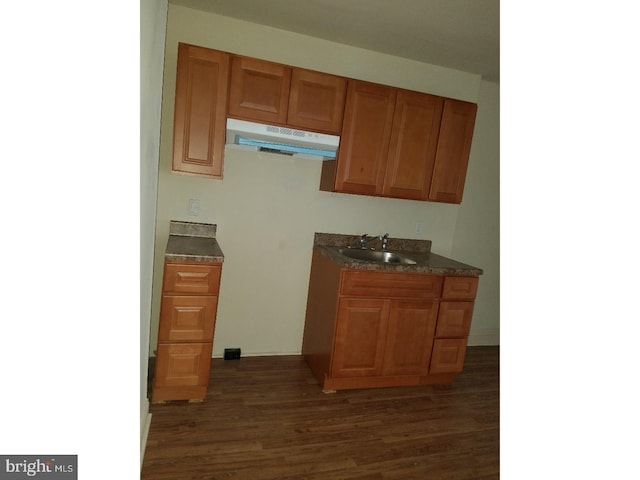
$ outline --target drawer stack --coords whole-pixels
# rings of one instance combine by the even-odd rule
[[[176,262],[166,261],[164,274],[155,369],[152,397],[154,403],[173,400],[203,401],[208,385],[222,264],[218,263],[186,262]]]
[[[473,310],[478,283],[478,277],[445,277],[439,311],[432,356],[429,372],[433,374],[442,373],[458,373],[462,371]]]

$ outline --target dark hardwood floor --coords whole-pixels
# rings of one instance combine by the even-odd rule
[[[251,480],[404,479],[499,479],[499,347],[468,347],[463,373],[457,375],[452,385],[427,386],[340,391],[324,395],[301,356],[246,357],[236,360],[213,359],[209,389],[204,403],[176,402],[151,406],[152,418],[141,476],[142,480],[231,479]]]

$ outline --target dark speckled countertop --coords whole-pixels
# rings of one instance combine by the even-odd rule
[[[170,221],[170,228],[169,237],[165,253],[165,260],[176,261],[219,262],[223,262],[224,256],[222,251],[216,239],[216,232],[217,226],[213,224],[177,221]]]
[[[442,274],[451,275],[466,275],[477,276],[483,273],[482,269],[453,260],[443,256],[431,253],[431,240],[417,240],[388,238],[387,251],[401,253],[416,261],[415,265],[388,264],[355,260],[345,256],[339,252],[340,247],[355,246],[359,244],[360,236],[322,233],[315,233],[314,248],[337,264],[343,267],[364,270],[373,270]],[[380,248],[380,240],[375,240],[371,243],[378,251]]]

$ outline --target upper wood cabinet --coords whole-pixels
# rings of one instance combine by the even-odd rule
[[[230,116],[238,118],[315,131],[339,134],[341,130],[347,79],[328,74],[296,68],[256,59],[234,56],[232,61],[228,111]]]
[[[451,203],[460,203],[462,199],[477,109],[477,105],[472,103],[449,99],[445,99],[441,124],[432,183],[428,200]]]
[[[289,94],[291,78],[291,68],[275,63],[251,58],[234,56],[232,61],[228,111],[230,116],[269,123],[282,124],[286,123],[289,99]]]
[[[382,194],[388,196],[420,200],[426,200],[429,194],[440,128],[444,99],[436,96],[403,90],[398,90],[389,150],[387,157],[386,171]]]
[[[354,80],[349,80],[340,148],[336,164],[324,162],[320,189],[348,193],[454,203],[461,202],[475,118],[476,104]]]
[[[351,80],[348,85],[342,133],[337,160],[335,167],[335,190],[340,192],[371,195],[381,194],[384,180],[389,143],[393,121],[396,96],[396,90],[391,87],[359,81]],[[334,185],[329,185],[329,189],[333,189]],[[324,168],[330,165],[325,162]]]
[[[297,128],[321,132],[339,134],[342,126],[347,83],[345,78],[319,72],[295,68],[292,70],[291,85],[287,124]]]
[[[225,140],[226,110],[230,55],[226,53],[185,44],[179,44],[178,53],[175,102],[174,137],[172,171],[204,175],[221,178]]]
[[[178,49],[172,171],[222,178],[227,115],[236,118],[299,129],[341,135],[337,161],[323,162],[320,189],[347,193],[452,203],[461,203],[477,109],[475,104],[299,68],[180,43]]]

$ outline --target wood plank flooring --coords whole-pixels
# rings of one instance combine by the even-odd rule
[[[203,403],[176,402],[151,406],[152,419],[141,476],[142,480],[231,479],[251,480],[418,479],[499,479],[499,347],[468,347],[464,372],[456,376],[453,385],[427,386],[340,391],[334,394],[323,394],[301,356],[245,357],[239,360],[227,361],[213,358],[209,390]]]

